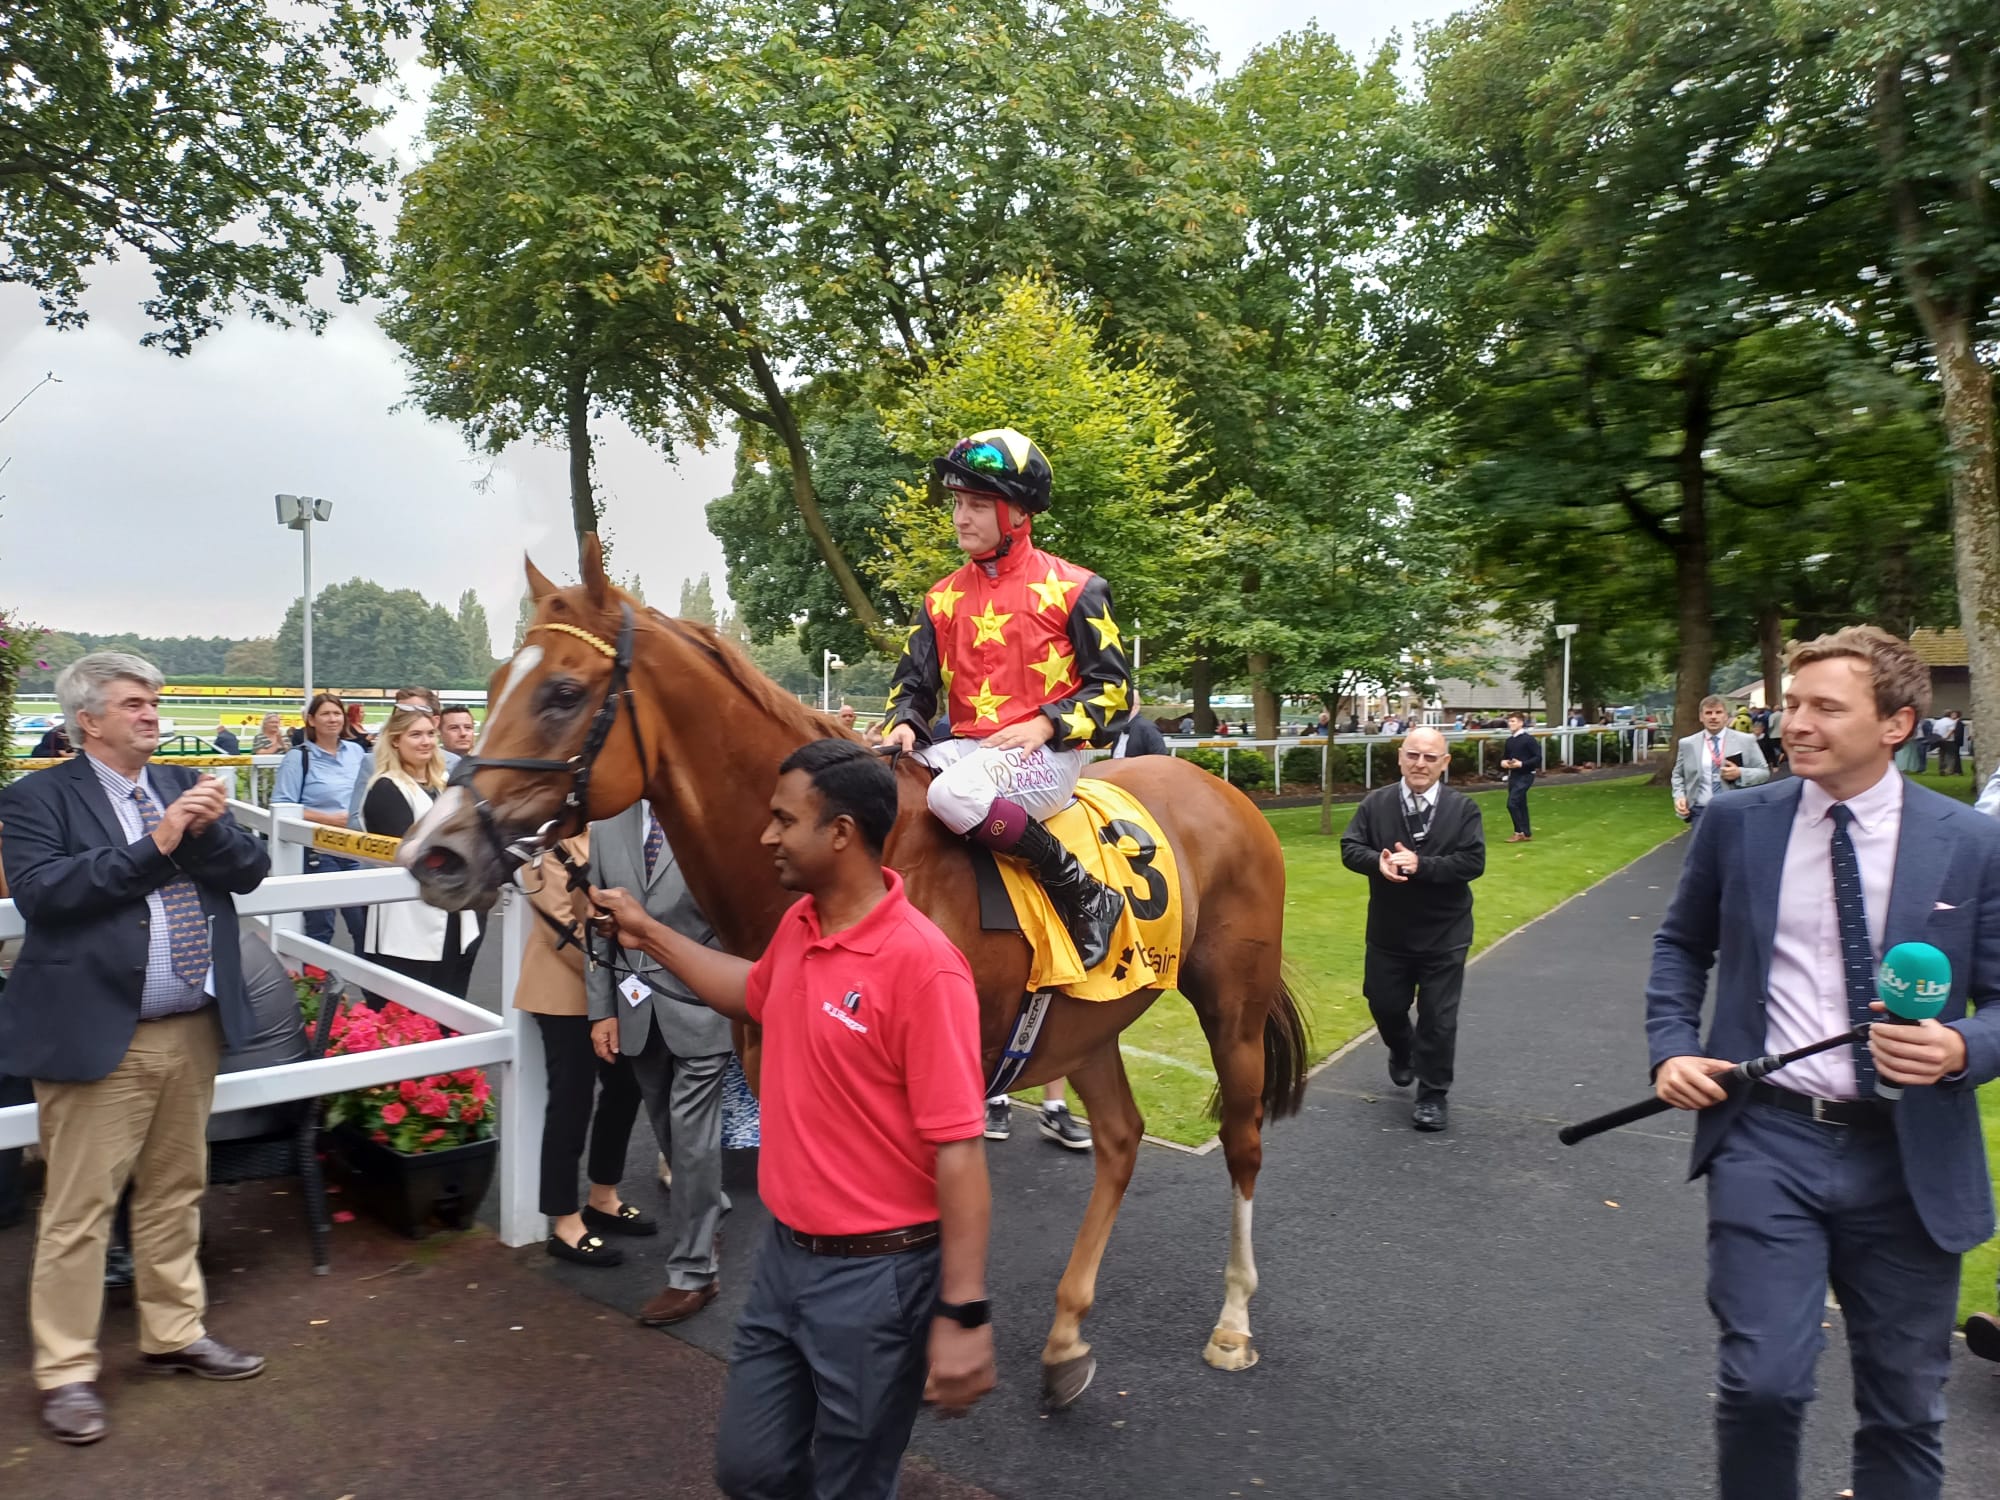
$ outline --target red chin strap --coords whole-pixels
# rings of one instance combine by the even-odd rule
[[[973,558],[974,563],[993,564],[1009,555],[1017,539],[1026,540],[1031,533],[1032,515],[1023,511],[1019,523],[1004,532],[998,545],[990,552]],[[996,514],[1004,514],[1004,508],[1010,506],[1008,501],[996,499]]]

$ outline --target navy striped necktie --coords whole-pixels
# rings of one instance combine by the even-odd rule
[[[1854,813],[1844,804],[1836,804],[1829,811],[1834,828],[1830,844],[1831,869],[1844,981],[1851,1025],[1859,1025],[1875,1019],[1870,1007],[1875,995],[1874,957],[1867,924],[1865,899],[1858,859],[1849,831]],[[1873,1094],[1876,1074],[1871,1051],[1865,1043],[1855,1043],[1852,1048],[1857,1089],[1864,1098]]]

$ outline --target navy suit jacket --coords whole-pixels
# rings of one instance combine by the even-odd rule
[[[256,1030],[242,982],[237,915],[231,895],[255,890],[270,869],[264,843],[227,814],[200,834],[184,838],[170,858],[149,837],[128,841],[99,778],[83,754],[63,764],[27,775],[0,791],[0,853],[11,895],[26,921],[26,937],[0,1001],[0,1073],[45,1081],[88,1081],[105,1077],[122,1061],[137,1028],[149,945],[147,896],[183,872],[193,880],[212,925],[211,952],[218,1010],[228,1045],[246,1044]],[[156,790],[168,805],[196,781],[196,771],[155,760],[148,768]]]
[[[1974,1088],[2000,1075],[2000,823],[1926,788],[1907,782],[1885,933],[1885,949],[1904,942],[1929,942],[1944,952],[1952,967],[1952,996],[1939,1019],[1962,1033],[1967,1045],[1967,1068],[1962,1081],[1906,1088],[1896,1108],[1899,1149],[1908,1187],[1927,1233],[1946,1252],[1962,1252],[1992,1236],[1996,1220]],[[1778,880],[1804,782],[1790,778],[1717,798],[1698,822],[1678,888],[1658,932],[1647,996],[1647,1028],[1652,1068],[1676,1055],[1701,1055],[1739,1061],[1765,1053],[1768,975],[1778,918]],[[1701,1174],[1743,1106],[1740,1091],[1697,1117],[1691,1176]],[[1717,968],[1715,1013],[1705,1046],[1698,1031],[1710,966]]]

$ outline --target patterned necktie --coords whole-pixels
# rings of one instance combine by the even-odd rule
[[[1414,842],[1421,842],[1426,838],[1435,810],[1433,806],[1420,798],[1410,798],[1404,805],[1406,828]]]
[[[201,989],[212,964],[208,920],[202,909],[198,890],[188,877],[182,874],[159,889],[168,924],[171,965],[174,974],[192,988]],[[161,811],[143,788],[134,787],[133,795],[144,833],[149,836],[162,821]]]
[[[1836,804],[1829,810],[1834,827],[1831,839],[1831,869],[1844,979],[1851,1023],[1857,1025],[1874,1020],[1870,1005],[1874,997],[1874,966],[1858,857],[1848,830],[1854,814],[1845,804]],[[1852,1047],[1857,1089],[1864,1098],[1873,1094],[1876,1072],[1869,1047],[1859,1042]]]
[[[647,811],[648,829],[644,843],[644,862],[648,884],[654,879],[659,859],[665,848],[665,838],[663,829],[649,806]]]

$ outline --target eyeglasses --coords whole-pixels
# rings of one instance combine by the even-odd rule
[[[1423,764],[1430,764],[1439,762],[1447,758],[1441,753],[1413,752],[1406,749],[1400,752],[1402,760]]]

